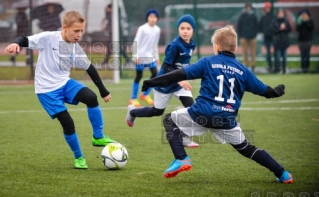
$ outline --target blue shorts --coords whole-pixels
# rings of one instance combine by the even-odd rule
[[[136,70],[139,71],[143,71],[145,67],[152,68],[156,67],[156,62],[151,62],[153,63],[145,64],[136,64]]]
[[[70,79],[65,85],[56,90],[50,92],[37,94],[39,100],[41,104],[46,111],[51,117],[53,119],[54,119],[56,114],[63,111],[67,110],[65,103],[76,105],[80,102],[78,101],[74,101],[74,98],[79,91],[80,90],[86,86],[73,79]]]

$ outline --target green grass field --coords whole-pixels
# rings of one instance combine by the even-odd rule
[[[164,140],[164,129],[161,124],[161,117],[137,119],[134,127],[130,128],[125,124],[126,107],[130,93],[132,80],[122,80],[120,85],[105,84],[112,94],[112,101],[106,104],[99,100],[104,113],[105,131],[109,136],[123,144],[128,149],[129,159],[124,169],[116,171],[107,170],[102,164],[100,157],[102,148],[92,147],[91,142],[92,131],[87,116],[85,105],[73,106],[67,106],[74,120],[83,152],[89,166],[88,170],[73,170],[73,155],[63,138],[61,126],[57,120],[51,120],[39,103],[35,94],[33,86],[0,86],[0,197],[23,196],[86,196],[90,197],[105,196],[226,196],[266,196],[274,192],[277,196],[284,196],[285,192],[290,192],[297,196],[302,192],[308,192],[312,196],[319,195],[319,96],[319,75],[265,75],[259,76],[266,84],[274,86],[283,82],[286,86],[286,93],[282,98],[269,100],[247,93],[244,97],[239,115],[241,126],[248,135],[252,144],[266,150],[293,174],[296,183],[289,185],[276,184],[274,175],[269,171],[256,163],[240,155],[229,145],[222,145],[216,142],[209,133],[204,138],[194,138],[201,146],[197,149],[186,149],[193,162],[193,167],[191,171],[182,173],[174,179],[166,179],[161,177],[173,158],[169,145]],[[171,99],[166,112],[170,112],[182,105],[175,99]],[[199,80],[192,82],[194,96],[198,96]],[[98,93],[97,88],[89,81],[83,82]]]

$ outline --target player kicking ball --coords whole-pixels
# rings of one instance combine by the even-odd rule
[[[291,174],[265,151],[249,143],[245,137],[239,123],[236,122],[236,117],[241,104],[241,100],[245,91],[251,92],[257,95],[269,98],[281,97],[284,93],[285,86],[282,85],[272,88],[264,84],[248,69],[242,64],[236,60],[234,52],[237,50],[237,34],[232,26],[226,26],[215,31],[212,37],[212,42],[215,56],[210,56],[202,58],[195,63],[167,74],[151,79],[144,81],[142,91],[150,87],[164,86],[175,83],[179,81],[195,79],[201,79],[200,95],[196,98],[196,102],[191,107],[174,111],[166,115],[163,121],[167,134],[166,136],[168,140],[175,158],[168,168],[164,173],[164,177],[169,178],[174,177],[183,171],[189,171],[192,167],[192,163],[190,158],[185,151],[182,141],[180,139],[181,131],[185,132],[188,136],[201,136],[209,130],[222,144],[229,143],[242,155],[253,160],[273,172],[279,182],[285,184],[294,182]]]
[[[195,48],[195,42],[191,38],[196,28],[195,20],[191,15],[187,14],[179,18],[177,25],[179,36],[174,39],[166,48],[165,53],[165,58],[158,75],[159,76],[172,71],[183,67],[189,65],[192,54]],[[170,99],[174,96],[180,100],[184,107],[190,107],[194,102],[191,91],[192,87],[187,81],[181,81],[181,82],[173,84],[167,86],[163,86],[154,88],[154,106],[152,107],[137,108],[132,104],[128,106],[128,110],[126,120],[128,126],[132,127],[134,123],[136,117],[146,117],[161,116],[164,112],[167,105]],[[197,148],[199,145],[191,140],[187,135],[183,135],[183,142],[184,146],[191,148]]]
[[[20,51],[20,47],[26,47],[30,49],[34,49],[39,51],[38,60],[35,73],[35,91],[41,104],[52,119],[57,118],[62,126],[65,140],[74,154],[74,167],[78,169],[88,169],[86,161],[82,153],[77,135],[75,131],[75,126],[73,120],[67,110],[65,103],[76,105],[81,102],[87,105],[88,117],[91,123],[93,131],[93,135],[92,142],[93,146],[104,146],[114,141],[107,136],[103,134],[103,128],[104,126],[102,112],[100,108],[96,94],[84,85],[69,77],[71,68],[75,67],[84,69],[98,88],[101,96],[106,103],[112,98],[110,93],[104,86],[99,75],[78,43],[79,40],[84,30],[85,24],[85,19],[77,11],[71,11],[64,14],[63,21],[62,31],[44,32],[26,37],[17,37],[14,42],[6,47],[5,51],[14,54]]]
[[[137,33],[133,41],[137,44],[136,49],[138,51],[133,51],[133,57],[136,58],[136,65],[135,67],[136,71],[136,75],[134,81],[132,85],[132,94],[129,103],[137,107],[142,106],[137,98],[139,88],[139,84],[141,79],[143,75],[144,68],[149,68],[151,73],[151,79],[157,75],[157,67],[160,63],[159,61],[158,44],[160,36],[160,28],[156,24],[159,18],[158,12],[154,9],[149,9],[146,14],[146,21],[148,22],[138,28]],[[153,105],[154,103],[150,96],[151,88],[144,92],[140,95],[140,99],[144,101],[149,105]]]

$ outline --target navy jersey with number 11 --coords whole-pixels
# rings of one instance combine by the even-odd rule
[[[239,109],[241,105],[241,100],[245,91],[251,92],[258,95],[262,95],[267,89],[267,85],[263,84],[254,74],[236,59],[234,54],[225,52],[215,56],[211,56],[200,59],[195,63],[183,68],[185,71],[187,80],[201,78],[201,85],[199,95],[196,99],[196,102],[187,110],[192,119],[199,124],[210,128],[223,129],[231,129],[237,125],[236,118]]]

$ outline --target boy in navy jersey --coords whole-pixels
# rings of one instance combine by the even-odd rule
[[[101,96],[105,102],[109,102],[111,98],[111,93],[105,87],[98,73],[95,68],[91,63],[78,42],[84,30],[85,24],[85,19],[78,11],[70,11],[64,14],[63,19],[62,31],[56,31],[44,32],[26,37],[22,36],[15,39],[13,43],[7,46],[6,52],[14,54],[20,50],[20,47],[25,47],[39,51],[39,55],[35,73],[35,92],[41,104],[52,119],[58,119],[63,129],[64,137],[74,155],[74,167],[78,169],[88,169],[86,161],[82,153],[73,120],[66,108],[65,103],[76,105],[80,102],[86,104],[87,108],[88,117],[92,126],[93,133],[92,142],[92,146],[105,146],[114,141],[107,136],[103,134],[103,130],[104,126],[102,112],[99,105],[97,95],[90,89],[76,80],[70,78],[70,70],[75,67],[84,69],[98,88]]]
[[[179,32],[179,36],[174,39],[166,48],[165,53],[165,58],[160,70],[157,76],[160,76],[171,71],[184,67],[189,65],[192,54],[195,48],[195,42],[191,38],[196,28],[195,21],[191,15],[187,14],[182,16],[178,21],[177,26]],[[161,116],[164,112],[167,105],[172,96],[176,97],[180,100],[184,107],[190,107],[194,102],[191,91],[192,87],[190,85],[187,81],[183,81],[165,86],[158,87],[154,88],[154,106],[150,107],[138,108],[136,110],[134,105],[129,105],[126,120],[127,124],[131,127],[134,125],[134,121],[136,117],[146,117]],[[199,146],[198,144],[190,140],[189,136],[183,135],[183,143],[186,147],[195,148]]]
[[[278,85],[274,89],[264,84],[256,78],[254,74],[242,64],[235,59],[234,53],[237,47],[237,34],[231,25],[226,27],[216,30],[212,38],[213,45],[215,56],[210,56],[202,58],[192,65],[152,79],[144,81],[142,91],[150,87],[164,86],[184,80],[197,79],[201,79],[200,95],[196,98],[196,102],[191,107],[178,110],[166,115],[163,121],[167,133],[167,137],[175,158],[168,168],[164,173],[165,178],[171,178],[176,176],[180,172],[189,170],[193,167],[190,158],[186,153],[180,138],[181,130],[189,136],[202,135],[209,130],[222,144],[229,143],[242,155],[255,161],[261,165],[267,168],[274,173],[280,183],[293,183],[292,175],[287,171],[265,151],[250,144],[246,139],[239,125],[236,121],[236,117],[241,104],[241,100],[245,91],[251,92],[257,95],[263,96],[267,98],[275,98],[284,95],[285,85]]]

